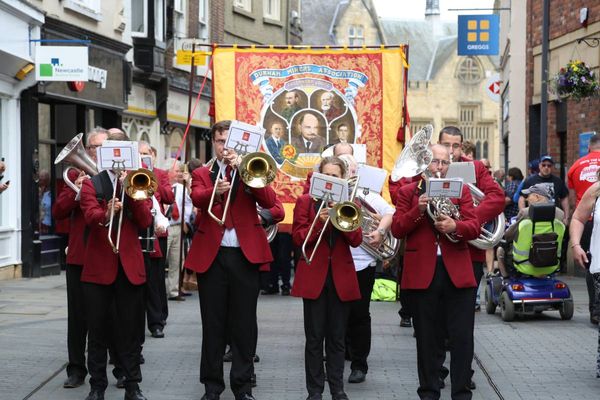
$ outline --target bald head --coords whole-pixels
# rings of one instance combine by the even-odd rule
[[[449,149],[445,146],[440,144],[435,144],[431,146],[432,155],[433,155],[432,161],[429,165],[428,168],[433,177],[438,175],[443,178],[446,176],[450,162],[450,153]]]
[[[334,156],[342,156],[340,155],[346,154],[353,155],[353,148],[350,144],[346,143],[339,143],[335,145],[334,144],[333,152]]]

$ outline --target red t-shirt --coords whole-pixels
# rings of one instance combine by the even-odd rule
[[[576,205],[578,204],[586,190],[597,181],[597,173],[600,168],[600,151],[594,151],[575,161],[568,172],[568,186],[576,192]]]

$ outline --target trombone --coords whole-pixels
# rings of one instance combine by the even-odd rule
[[[306,248],[308,242],[319,216],[320,212],[331,199],[331,196],[328,192],[323,199],[321,204],[318,209],[304,241],[302,245],[302,254],[307,264],[311,264],[317,249],[321,242],[325,231],[330,221],[334,227],[340,231],[345,232],[351,232],[361,227],[362,216],[362,212],[359,206],[354,203],[355,198],[358,186],[358,176],[348,179],[349,186],[354,183],[354,186],[349,200],[337,203],[329,209],[327,218],[320,233],[310,256],[308,256]]]
[[[123,170],[118,164],[114,170],[116,175],[113,187],[113,192],[111,208],[111,212],[108,230],[108,240],[115,254],[119,254],[119,249],[122,225],[124,211],[123,210],[125,202],[125,193],[135,201],[145,200],[153,196],[157,189],[158,185],[155,175],[149,170],[142,168],[129,172],[123,181],[121,194],[122,206],[119,217],[117,231],[116,244],[112,239],[112,233],[113,223],[115,216],[115,210],[114,201],[116,194],[118,180]]]
[[[234,168],[231,179],[232,187],[237,175],[239,169],[239,174],[243,182],[248,186],[252,188],[263,188],[270,184],[275,179],[277,169],[275,161],[270,155],[262,152],[254,152],[244,155],[238,168]],[[224,225],[228,210],[231,200],[232,188],[228,192],[221,219],[213,213],[212,209],[215,200],[218,180],[223,177],[223,168],[221,163],[208,206],[208,215],[220,225]]]

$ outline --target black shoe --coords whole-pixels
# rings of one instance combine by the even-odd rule
[[[184,301],[186,300],[184,296],[172,296],[167,298],[169,299],[167,300],[174,301]]]
[[[439,378],[439,388],[441,389],[445,388],[445,380],[441,378]]]
[[[124,389],[125,387],[125,376],[122,376],[118,378],[116,383],[116,387],[120,389]]]
[[[263,289],[261,292],[261,294],[266,295],[271,295],[280,293],[278,288],[269,288],[267,289]]]
[[[322,394],[312,394],[314,395],[309,395],[306,400],[322,400]]]
[[[104,392],[102,391],[96,390],[92,390],[85,399],[86,400],[104,400]]]
[[[128,391],[125,392],[124,400],[147,400],[147,399],[142,393],[140,389],[139,388],[134,390]]]
[[[145,364],[145,359],[143,355],[144,354],[140,354],[139,361],[140,364]]]
[[[256,400],[255,397],[251,396],[253,395],[249,393],[243,393],[241,394],[236,396],[235,399],[238,400]]]
[[[337,392],[339,393],[332,394],[332,400],[349,400],[349,399],[346,393],[342,391],[343,392]]]
[[[284,296],[289,296],[290,294],[290,288],[287,286],[282,286],[281,289],[281,295]]]
[[[257,380],[256,375],[257,374],[253,373],[252,372],[250,380],[251,386],[252,387],[256,387],[257,385]]]
[[[476,304],[475,308],[475,312],[477,312],[481,311],[481,306],[480,304]]]
[[[151,336],[154,338],[164,338],[164,336],[165,336],[162,328],[158,327],[154,329],[153,329],[151,333]]]
[[[79,376],[75,375],[71,375],[64,381],[63,386],[65,388],[76,388],[80,386],[85,383],[85,379]]]
[[[223,362],[232,362],[232,357],[233,357],[231,349],[230,349],[224,354],[223,358]]]
[[[186,297],[192,296],[192,293],[190,292],[182,292],[182,294],[185,298]]]
[[[467,384],[467,388],[471,390],[475,390],[476,389],[476,385],[474,381],[473,380],[469,380],[471,381]]]
[[[401,317],[400,323],[400,327],[408,327],[408,328],[412,327],[411,319],[409,318],[405,318]]]
[[[361,383],[365,381],[366,377],[366,373],[360,370],[352,370],[350,376],[349,374],[348,382],[351,383]]]
[[[206,393],[202,396],[201,400],[218,400],[220,399],[220,395],[215,393]]]
[[[259,356],[255,354],[253,358],[253,362],[256,363],[260,362],[260,358]]]

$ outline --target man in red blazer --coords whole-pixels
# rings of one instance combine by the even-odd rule
[[[52,210],[54,220],[69,219],[69,235],[66,272],[68,319],[67,342],[69,362],[66,369],[68,377],[62,385],[66,388],[75,388],[80,386],[84,383],[87,372],[85,357],[87,330],[83,292],[81,282],[81,274],[84,261],[84,241],[85,221],[81,211],[78,193],[65,184],[55,201]],[[106,139],[108,131],[97,127],[86,135],[86,149],[89,156],[96,161],[96,149]],[[83,171],[78,172],[72,168],[68,174],[68,179],[72,182],[81,190],[83,181],[90,178]]]
[[[147,228],[152,222],[151,208],[152,203],[151,199],[136,201],[126,195],[124,199],[120,199],[121,180],[111,171],[104,171],[89,180],[84,181],[82,187],[80,205],[87,226],[84,264],[81,277],[88,319],[88,369],[91,376],[90,381],[91,390],[86,400],[102,400],[107,386],[106,369],[106,353],[109,335],[106,322],[109,316],[113,301],[116,308],[116,323],[119,328],[119,335],[116,339],[116,350],[123,367],[125,375],[125,400],[146,400],[139,388],[142,377],[139,363],[140,357],[140,341],[139,328],[144,318],[144,302],[143,291],[146,278],[144,262],[138,237],[138,230]],[[114,227],[118,225],[119,213],[123,212],[119,253],[115,255],[108,241],[108,225],[113,204],[115,212]],[[129,140],[124,133],[111,133],[107,138],[111,140]],[[117,196],[112,198],[114,181],[117,185]],[[112,233],[112,240],[116,243],[116,227]]]
[[[428,217],[426,210],[429,199],[425,193],[425,180],[402,186],[397,194],[396,210],[392,225],[392,232],[395,237],[406,239],[406,245],[401,289],[408,293],[416,333],[419,382],[418,396],[422,399],[438,399],[440,395],[439,358],[446,332],[452,344],[452,399],[471,399],[471,391],[468,385],[471,374],[470,370],[473,354],[473,300],[476,284],[467,243],[479,235],[480,226],[474,211],[473,202],[468,188],[464,186],[461,198],[452,200],[459,207],[461,219],[456,221],[446,215],[435,221]],[[433,159],[428,168],[432,176],[438,171],[443,178],[448,170],[450,158],[448,149],[440,144],[432,146]],[[454,243],[447,239],[447,234],[453,234],[459,241]]]
[[[200,380],[205,386],[204,400],[214,400],[219,398],[225,387],[223,376],[223,357],[227,337],[231,337],[233,358],[230,376],[230,385],[236,400],[252,400],[251,376],[256,336],[256,311],[259,288],[259,267],[273,260],[266,236],[257,213],[256,204],[268,210],[276,205],[276,195],[271,187],[257,189],[244,185],[238,174],[232,183],[233,170],[238,166],[240,159],[236,153],[224,148],[229,133],[230,121],[216,122],[211,129],[212,143],[216,158],[211,169],[204,167],[193,170],[191,200],[200,212],[198,227],[184,265],[197,273],[197,279],[203,330],[200,375]],[[211,211],[222,219],[226,199],[231,189],[231,201],[222,226],[208,215],[208,207],[216,183],[216,199]]]

